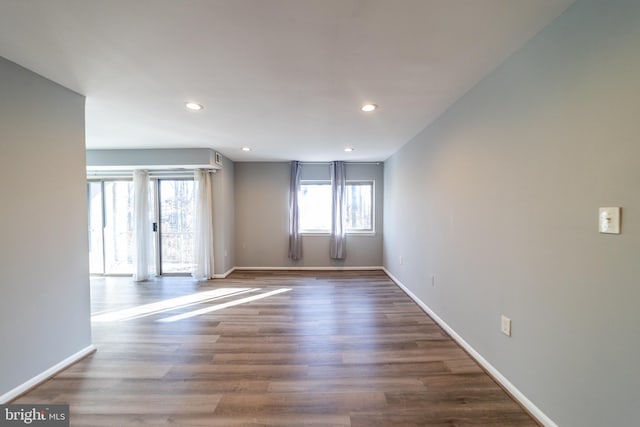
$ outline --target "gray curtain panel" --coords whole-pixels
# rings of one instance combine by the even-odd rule
[[[333,161],[330,166],[332,193],[332,219],[330,243],[330,259],[344,260],[346,257],[346,226],[345,222],[346,218],[346,184],[345,163],[342,161]]]
[[[300,163],[297,161],[291,161],[290,181],[289,202],[289,258],[293,260],[298,260],[302,258],[302,242],[299,230],[299,213],[298,198],[300,187]]]

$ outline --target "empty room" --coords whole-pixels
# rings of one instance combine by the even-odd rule
[[[640,381],[640,136],[640,2],[631,0],[0,0],[0,319],[0,425],[63,426],[565,426],[588,427],[639,425]]]

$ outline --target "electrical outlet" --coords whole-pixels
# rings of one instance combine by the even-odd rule
[[[403,265],[403,257],[401,256],[399,256],[399,264],[402,265]]]
[[[436,283],[436,279],[435,275],[431,275],[431,286],[434,287],[435,287]]]
[[[503,315],[501,317],[501,332],[506,335],[510,337],[511,335],[511,319]]]

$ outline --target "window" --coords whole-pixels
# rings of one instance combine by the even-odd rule
[[[356,183],[347,183],[346,187],[347,227],[347,232],[371,232],[374,230],[373,223],[373,182],[358,182]]]
[[[300,217],[300,232],[307,233],[330,233],[332,218],[331,211],[332,199],[330,181],[302,181],[300,187],[299,201]],[[352,233],[365,232],[369,233],[374,232],[373,209],[373,191],[374,185],[373,181],[348,181],[346,185],[346,224],[347,232]]]
[[[301,182],[299,198],[299,226],[301,232],[329,233],[330,231],[332,217],[331,210],[332,201],[331,192],[331,186],[329,182],[324,181],[322,182]]]

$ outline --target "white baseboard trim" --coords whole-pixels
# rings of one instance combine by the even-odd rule
[[[96,347],[94,345],[90,345],[68,357],[22,384],[0,396],[0,404],[5,404],[38,385],[88,355],[96,351]]]
[[[223,279],[230,275],[235,269],[236,271],[236,267],[233,267],[221,274],[214,274],[213,277],[215,279]]]
[[[297,271],[356,271],[379,270],[384,270],[384,266],[341,266],[343,267],[335,266],[320,266],[316,267],[310,266],[302,266],[304,267],[296,266],[270,267],[259,266],[254,267],[234,267],[235,270],[248,270],[261,271],[259,270],[268,271],[286,270]]]
[[[540,423],[546,427],[558,427],[556,423],[552,420],[520,391],[513,384],[457,333],[427,305],[414,294],[398,279],[389,271],[383,267],[384,272],[417,304],[462,347],[506,390]]]

